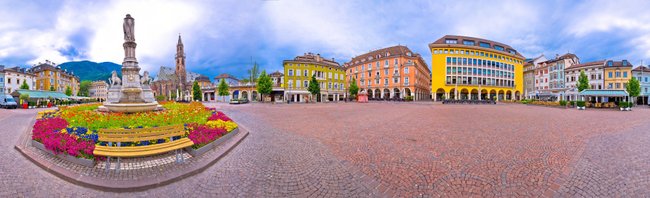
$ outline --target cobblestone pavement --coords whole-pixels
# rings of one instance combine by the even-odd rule
[[[390,103],[340,104],[248,104],[242,105],[208,104],[220,108],[250,131],[249,136],[226,156],[204,172],[169,185],[142,192],[128,193],[105,193],[73,185],[46,172],[30,162],[12,148],[35,114],[35,110],[0,110],[0,197],[81,197],[111,195],[174,197],[181,195],[195,197],[371,197],[390,195],[403,197],[460,196],[604,196],[648,196],[650,161],[650,109],[639,108],[631,112],[622,112],[610,110],[592,110],[582,111],[519,105],[445,105]]]

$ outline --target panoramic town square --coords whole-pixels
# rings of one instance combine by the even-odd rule
[[[565,109],[513,104],[481,105],[451,105],[416,103],[371,102],[366,104],[348,103],[287,105],[283,104],[255,104],[231,105],[206,102],[207,107],[217,107],[250,132],[248,137],[216,163],[200,173],[164,186],[144,191],[123,193],[107,192],[73,184],[56,176],[26,159],[13,147],[36,115],[36,111],[9,110],[0,112],[0,122],[12,124],[2,128],[2,185],[2,197],[70,196],[76,197],[113,195],[171,197],[181,196],[212,197],[400,197],[462,196],[529,197],[549,196],[566,197],[577,196],[592,197],[617,195],[628,196],[648,194],[650,162],[649,108],[639,108],[631,112]],[[619,116],[623,119],[610,119]]]
[[[650,197],[650,36],[648,2],[635,0],[574,2],[516,1],[473,2],[457,1],[258,1],[92,1],[0,1],[0,197],[402,197]]]

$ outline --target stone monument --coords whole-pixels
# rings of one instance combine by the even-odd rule
[[[109,80],[110,86],[107,101],[99,109],[104,111],[134,113],[135,112],[152,111],[160,107],[155,100],[153,93],[149,86],[150,80],[148,71],[145,71],[143,76],[141,79],[139,74],[140,68],[135,57],[135,49],[137,45],[135,42],[134,31],[134,19],[128,13],[124,19],[123,29],[124,35],[124,41],[123,45],[125,53],[125,57],[122,64],[122,79],[119,78],[116,71],[112,71],[112,76]]]

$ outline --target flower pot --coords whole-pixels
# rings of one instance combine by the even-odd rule
[[[626,110],[627,111],[631,111],[631,107],[627,107]]]
[[[621,106],[620,111],[625,111],[625,108],[622,108]]]
[[[65,154],[61,153],[62,154],[55,154],[51,151],[46,149],[44,145],[34,140],[32,140],[32,146],[45,152],[53,155],[63,160],[76,164],[91,168],[94,167],[94,161],[89,159],[81,158],[79,158]]]
[[[22,104],[23,109],[28,109],[28,104]]]

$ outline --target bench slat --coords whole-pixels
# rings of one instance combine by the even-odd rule
[[[142,151],[153,150],[161,148],[173,146],[181,144],[192,141],[187,138],[181,138],[183,139],[176,140],[172,142],[169,142],[152,145],[140,146],[126,146],[122,147],[108,146],[97,146],[95,147],[95,151],[109,152],[131,152]]]
[[[117,151],[109,151],[95,150],[93,154],[101,156],[120,157],[139,157],[155,155],[164,153],[179,149],[185,148],[193,145],[195,144],[191,141],[185,141],[180,144],[177,144],[173,145],[169,143],[166,143],[166,147],[159,148],[154,150],[136,151],[131,152]],[[123,147],[126,148],[138,148],[136,147]],[[142,147],[146,147],[148,146],[144,146]]]

